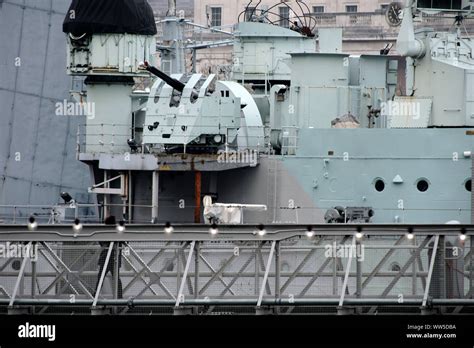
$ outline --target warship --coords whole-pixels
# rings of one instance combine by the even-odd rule
[[[65,29],[68,34],[68,74],[85,77],[86,91],[77,91],[81,101],[95,106],[95,112],[80,130],[78,145],[79,160],[88,165],[94,178],[90,192],[98,194],[104,209],[96,214],[103,217],[112,214],[130,222],[204,222],[202,198],[209,195],[213,203],[267,206],[265,210],[253,211],[250,207],[241,222],[248,223],[314,223],[358,221],[380,223],[469,223],[471,218],[471,161],[473,114],[471,102],[471,39],[463,36],[463,7],[449,9],[458,16],[451,32],[438,33],[428,29],[415,31],[412,16],[425,4],[405,6],[397,46],[398,55],[349,55],[342,52],[341,29],[319,29],[317,48],[315,36],[305,16],[298,16],[302,24],[291,29],[280,27],[265,20],[273,8],[262,10],[257,7],[250,19],[235,25],[231,81],[219,81],[216,75],[184,74],[181,23],[168,19],[164,24],[165,42],[176,42],[175,46],[160,49],[169,51],[171,71],[178,72],[168,75],[153,67],[155,48],[152,26],[147,33],[125,34],[96,33],[84,23],[83,29],[76,19],[66,20]],[[133,77],[158,75],[149,93],[133,90]],[[71,31],[88,33],[85,37],[72,35]],[[124,41],[118,45],[112,40],[116,37]],[[215,215],[211,220],[220,221]]]
[[[0,272],[0,309],[10,314],[70,312],[100,314],[188,314],[239,313],[276,314],[313,313],[471,313],[473,308],[474,270],[472,266],[471,209],[472,148],[474,119],[472,39],[463,32],[474,5],[471,1],[408,1],[389,5],[387,20],[399,29],[395,56],[387,45],[378,55],[352,55],[342,52],[342,28],[320,28],[303,3],[296,0],[295,18],[288,18],[291,28],[279,26],[271,7],[246,6],[228,40],[200,45],[204,48],[225,44],[234,46],[230,78],[185,72],[186,43],[183,26],[200,26],[178,16],[175,1],[170,1],[168,15],[162,22],[163,36],[157,45],[155,20],[147,0],[120,1],[98,0],[94,2],[73,0],[66,12],[62,30],[66,38],[66,72],[77,82],[70,91],[74,100],[55,103],[57,115],[82,114],[76,137],[77,160],[88,166],[91,182],[87,187],[92,202],[83,202],[71,192],[60,191],[62,203],[54,205],[46,215],[30,214],[15,226],[7,215],[0,231],[7,260]],[[454,23],[449,31],[437,32],[430,28],[415,29],[415,20],[425,13],[442,13]],[[137,80],[153,77],[150,88],[137,88]],[[16,248],[9,243],[23,243],[24,248]]]

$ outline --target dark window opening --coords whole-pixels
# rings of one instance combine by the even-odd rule
[[[380,179],[375,182],[375,187],[376,191],[381,192],[383,192],[385,188],[385,184],[383,180]]]
[[[318,13],[324,13],[325,11],[325,10],[324,6],[313,6],[313,13],[317,14]]]
[[[465,189],[470,192],[472,192],[472,180],[470,179],[466,181],[465,185]]]
[[[356,5],[346,5],[346,12],[351,13],[357,13],[358,11],[358,6]]]
[[[218,27],[222,26],[222,8],[220,7],[211,7],[211,27]]]
[[[426,192],[429,188],[429,183],[425,180],[423,179],[418,181],[417,186],[418,191],[422,192]]]
[[[247,7],[245,11],[245,21],[253,21],[256,15],[256,8],[254,7]]]
[[[280,26],[285,28],[289,28],[290,21],[289,20],[290,16],[289,9],[288,7],[279,7],[280,22]]]

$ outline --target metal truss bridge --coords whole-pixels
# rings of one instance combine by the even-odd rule
[[[266,226],[238,225],[231,226],[185,225],[166,226],[150,225],[107,226],[103,225],[39,225],[31,222],[29,226],[0,225],[0,314],[67,314],[86,315],[115,314],[119,315],[152,314],[170,315],[269,314],[287,315],[296,314],[463,314],[474,313],[473,285],[474,275],[472,247],[474,226],[450,225],[416,225],[412,227],[400,225],[315,225],[310,227],[297,225],[270,225]]]

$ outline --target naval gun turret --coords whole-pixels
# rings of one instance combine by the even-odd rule
[[[154,152],[160,152],[215,153],[220,150],[256,150],[264,147],[264,132],[262,120],[259,110],[251,94],[240,84],[230,81],[217,81],[216,75],[212,74],[206,77],[201,74],[177,74],[170,76],[145,62],[144,68],[159,78],[152,87],[146,110],[145,126],[143,130],[143,143]]]
[[[165,82],[165,83],[174,88],[175,91],[182,94],[186,86],[185,84],[178,80],[173,78],[155,67],[150,65],[148,62],[144,62],[144,65],[145,69]],[[195,100],[199,97],[197,92],[194,89],[191,93],[191,96],[192,100]]]
[[[150,63],[144,61],[144,65],[147,71],[151,72],[153,74],[158,77],[176,90],[182,93],[185,87],[185,84],[171,77],[155,67],[148,64]]]

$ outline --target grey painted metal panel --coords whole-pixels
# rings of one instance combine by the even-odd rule
[[[65,38],[60,27],[69,3],[63,0],[5,0],[0,8],[0,179],[0,204],[33,204],[37,205],[58,203],[60,191],[69,191],[78,201],[89,202],[87,187],[89,183],[89,174],[87,166],[77,161],[75,156],[76,128],[86,120],[79,117],[63,116],[56,115],[56,103],[68,100],[71,82],[64,69],[66,62]],[[17,56],[21,59],[19,67],[15,65]],[[23,214],[30,214],[24,210]]]

